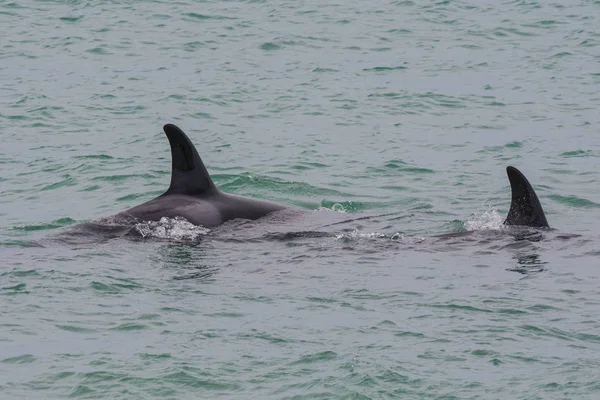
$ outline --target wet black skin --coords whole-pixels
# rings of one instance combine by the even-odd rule
[[[183,217],[192,224],[213,227],[233,219],[257,219],[275,211],[282,210],[285,206],[271,202],[223,193],[214,184],[195,147],[185,133],[175,125],[168,124],[164,126],[164,131],[168,138],[171,147],[172,163],[172,171],[170,187],[165,193],[154,199],[125,211],[116,215],[115,219],[125,219],[134,218],[140,221],[158,221],[163,217]]]

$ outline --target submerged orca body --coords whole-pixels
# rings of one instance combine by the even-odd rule
[[[213,227],[233,219],[257,219],[275,211],[282,210],[285,206],[270,202],[223,193],[215,186],[194,145],[183,131],[173,124],[166,124],[163,129],[170,143],[172,160],[172,172],[170,186],[166,192],[154,199],[125,211],[116,215],[117,219],[133,219],[137,221],[158,221],[164,217],[182,217],[192,224],[207,227]]]
[[[126,222],[159,221],[164,217],[174,218],[181,217],[193,224],[208,227],[214,227],[230,220],[237,219],[255,220],[274,212],[289,208],[282,205],[270,202],[223,193],[214,184],[194,145],[183,131],[173,124],[166,124],[163,129],[170,143],[172,162],[171,182],[167,191],[158,197],[109,218],[112,222],[117,221]],[[508,166],[507,172],[511,187],[512,195],[511,206],[504,225],[519,225],[538,228],[547,228],[548,224],[537,195],[524,175],[518,169]]]

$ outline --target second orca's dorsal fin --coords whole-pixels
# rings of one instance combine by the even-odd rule
[[[178,126],[171,124],[166,124],[163,129],[169,141],[171,150],[172,162],[172,173],[170,186],[165,195],[174,194],[185,194],[189,195],[200,194],[217,189],[214,184],[195,147],[185,133]]]
[[[507,225],[519,225],[533,227],[549,227],[543,210],[539,200],[534,190],[524,175],[516,168],[509,166],[507,172],[511,187],[512,195],[510,209],[504,224]]]

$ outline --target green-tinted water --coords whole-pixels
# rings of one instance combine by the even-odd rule
[[[600,3],[596,1],[549,3],[531,1],[475,2],[447,1],[302,2],[74,1],[0,2],[0,347],[0,394],[2,398],[81,398],[392,399],[595,399],[600,397],[600,344],[599,199]],[[346,223],[334,238],[285,234],[304,230],[294,223],[258,234],[243,224],[234,224],[200,243],[183,240],[199,233],[184,226],[169,240],[112,240],[95,246],[46,241],[66,226],[120,211],[160,194],[169,182],[170,154],[161,126],[168,121],[180,125],[192,138],[217,183],[224,190],[306,209],[328,208],[377,217]],[[504,169],[508,164],[520,168],[535,186],[554,231],[520,240],[481,228],[498,228],[509,206],[510,192]],[[439,241],[428,236],[467,229],[480,230],[473,236]]]

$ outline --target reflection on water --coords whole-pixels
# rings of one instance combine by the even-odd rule
[[[159,247],[154,257],[155,261],[174,274],[173,279],[177,280],[194,279],[207,279],[213,276],[218,270],[217,266],[211,265],[205,262],[207,249],[201,243],[169,243]]]
[[[548,264],[548,262],[541,259],[539,254],[532,252],[522,252],[524,253],[519,253],[514,257],[517,261],[517,266],[506,270],[511,271],[517,272],[523,274],[528,274],[540,272],[544,271],[544,265]]]

